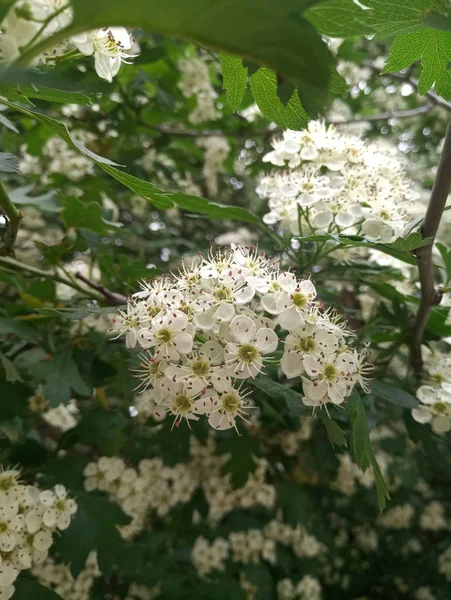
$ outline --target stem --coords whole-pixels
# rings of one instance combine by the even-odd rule
[[[75,277],[93,289],[99,292],[107,299],[108,303],[112,306],[119,306],[127,304],[127,298],[120,294],[113,292],[109,290],[103,286],[92,281],[87,278],[80,273],[76,272]]]
[[[430,112],[434,108],[434,104],[430,103],[411,109],[395,112],[388,112],[365,116],[357,116],[353,118],[342,120],[325,120],[328,124],[337,126],[357,123],[372,122],[393,119],[401,119],[413,117]]]
[[[0,257],[0,265],[23,271],[39,277],[50,278],[57,282],[62,283],[97,301],[103,301],[103,297],[93,293],[81,287],[74,281],[68,278],[63,277],[53,272],[40,269],[20,262],[10,257]]]
[[[2,183],[0,181],[0,206],[3,210],[8,220],[6,227],[3,247],[0,250],[0,255],[3,254],[9,256],[14,256],[14,252],[13,247],[16,240],[21,221],[24,215],[16,207],[11,201]]]
[[[424,332],[432,307],[440,303],[442,294],[435,288],[433,272],[433,264],[432,260],[433,244],[441,219],[451,187],[451,121],[447,128],[443,150],[441,155],[436,177],[421,231],[424,238],[432,238],[432,243],[417,249],[416,253],[421,287],[421,294],[420,303],[416,317],[411,344],[411,364],[417,377],[421,376],[423,363],[421,349]]]

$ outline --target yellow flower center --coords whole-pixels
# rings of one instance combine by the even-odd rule
[[[173,335],[171,331],[167,328],[163,328],[158,331],[158,332],[156,336],[157,340],[161,343],[164,344],[168,344],[172,339]]]
[[[241,362],[250,363],[255,360],[256,360],[259,354],[257,349],[253,345],[249,344],[242,344],[238,351],[238,356]]]
[[[192,372],[195,376],[200,377],[207,377],[210,372],[210,366],[209,362],[201,358],[198,358],[192,363],[191,368]]]
[[[174,411],[180,414],[187,414],[191,411],[192,399],[183,393],[180,393],[175,396],[174,401],[174,406],[173,404]]]
[[[240,400],[239,395],[235,392],[229,392],[222,395],[220,399],[221,405],[220,409],[222,413],[228,413],[235,414],[238,410],[240,406]]]

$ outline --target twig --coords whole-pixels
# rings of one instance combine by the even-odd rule
[[[337,126],[358,123],[371,122],[393,119],[401,119],[418,116],[417,115],[428,113],[434,108],[434,104],[426,104],[416,108],[395,112],[388,112],[365,116],[357,116],[353,118],[341,120],[332,120],[326,119],[326,123]]]
[[[90,280],[80,273],[78,271],[75,275],[75,277],[93,289],[97,291],[103,295],[111,306],[119,306],[127,304],[127,298],[120,294],[111,291],[106,288],[105,287]]]
[[[15,270],[20,270],[39,277],[48,278],[71,287],[79,292],[84,294],[97,301],[102,301],[103,297],[93,293],[80,286],[74,281],[68,278],[63,277],[52,271],[48,271],[22,263],[10,257],[0,257],[0,265],[3,265],[7,268],[11,268]]]
[[[14,252],[13,247],[16,240],[21,221],[24,215],[16,207],[11,201],[2,183],[0,181],[0,207],[3,211],[7,219],[6,229],[3,246],[0,249],[0,255],[14,256]]]
[[[418,85],[418,80],[412,77],[409,70],[404,74],[399,72],[391,73],[387,73],[381,74],[380,69],[371,63],[365,62],[364,61],[363,66],[368,68],[374,72],[374,73],[410,84],[417,89]],[[425,95],[433,105],[439,106],[451,112],[451,103],[438,96],[434,91],[430,90],[425,93]]]
[[[415,321],[411,343],[411,363],[417,377],[421,376],[423,362],[422,358],[421,347],[424,332],[432,307],[439,304],[443,293],[435,288],[433,273],[433,264],[432,260],[433,244],[441,219],[451,187],[451,121],[448,125],[443,148],[433,188],[422,227],[422,234],[424,238],[432,238],[432,243],[417,249],[416,253],[421,287],[421,298]]]
[[[152,124],[140,121],[137,125],[150,129],[172,136],[197,137],[248,137],[264,135],[280,132],[280,128],[276,128],[272,129],[268,128],[257,128],[255,129],[249,128],[233,131],[226,131],[218,129],[184,129],[177,127],[170,127],[162,125]]]

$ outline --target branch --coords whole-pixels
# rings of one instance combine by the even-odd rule
[[[127,304],[127,298],[120,294],[111,291],[106,288],[105,287],[90,280],[80,273],[78,271],[75,275],[75,277],[93,289],[97,291],[103,295],[111,306],[119,306]]]
[[[14,256],[14,252],[13,247],[16,240],[21,221],[24,215],[16,207],[11,201],[2,183],[0,181],[0,208],[3,210],[4,214],[7,218],[6,231],[4,237],[4,241],[3,245],[0,249],[0,255]]]
[[[281,129],[277,128],[271,129],[267,128],[256,128],[258,129],[247,128],[230,132],[218,129],[184,129],[176,127],[173,128],[162,125],[152,124],[140,121],[137,125],[150,129],[172,136],[197,137],[248,137],[264,135],[275,133]]]
[[[401,119],[408,118],[427,113],[434,108],[434,104],[426,104],[416,108],[395,112],[388,112],[365,116],[357,116],[353,118],[341,120],[325,120],[328,124],[337,126],[351,124],[393,119]]]
[[[103,297],[89,291],[80,286],[69,278],[63,277],[54,272],[41,269],[20,262],[10,257],[0,257],[0,265],[3,265],[7,268],[24,271],[26,273],[40,277],[52,279],[57,282],[64,284],[80,292],[97,301],[102,301]]]
[[[422,234],[424,238],[432,238],[432,243],[417,249],[416,253],[421,287],[421,294],[420,303],[416,317],[411,344],[411,363],[417,377],[421,376],[423,362],[422,358],[421,347],[424,332],[432,307],[439,304],[441,300],[442,292],[436,289],[434,284],[432,254],[433,250],[433,244],[442,216],[451,187],[451,121],[447,128],[443,150],[441,155],[436,177],[422,227]]]
[[[378,75],[384,76],[410,84],[418,90],[418,80],[412,77],[409,69],[406,74],[400,73],[387,73],[381,74],[380,69],[372,64],[364,61],[363,66],[368,68]],[[441,107],[451,112],[451,103],[438,96],[434,91],[430,90],[425,93],[425,95],[430,101],[433,105]]]

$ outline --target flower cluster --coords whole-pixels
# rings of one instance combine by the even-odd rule
[[[68,566],[55,563],[53,559],[49,558],[41,564],[34,566],[31,573],[38,579],[39,583],[53,590],[64,600],[89,600],[92,587],[96,578],[101,576],[97,562],[97,552],[91,552],[88,556],[85,567],[76,578],[73,577]]]
[[[322,590],[319,581],[315,578],[309,575],[305,575],[296,585],[289,579],[284,579],[278,582],[277,587],[278,600],[322,600]]]
[[[375,143],[366,143],[355,136],[340,134],[333,126],[327,127],[324,123],[312,121],[306,131],[285,131],[282,139],[273,142],[274,149],[263,157],[263,161],[288,170],[263,176],[257,190],[261,197],[268,199],[270,211],[263,219],[269,225],[279,224],[294,235],[329,234],[345,233],[363,235],[371,240],[389,242],[401,234],[409,219],[409,205],[416,196],[412,190],[412,185],[396,156]]]
[[[18,470],[11,469],[0,472],[0,597],[4,600],[11,598],[14,592],[14,583],[20,571],[30,569],[46,560],[50,548],[53,542],[53,533],[67,529],[78,507],[75,500],[68,498],[66,490],[63,485],[56,485],[54,489],[42,491],[34,486],[28,486],[21,484],[19,480],[20,474]]]
[[[0,45],[1,60],[9,63],[19,58],[24,49],[40,41],[61,30],[72,21],[72,10],[64,0],[20,0],[12,6],[1,24]],[[99,77],[111,82],[113,77],[118,73],[121,63],[134,56],[130,54],[133,41],[127,30],[122,27],[106,27],[81,34],[61,43],[56,47],[40,55],[34,62],[41,63],[46,63],[72,50],[76,50],[87,56],[94,56],[95,69]]]
[[[189,121],[195,125],[218,118],[219,114],[216,109],[215,103],[216,93],[211,84],[209,72],[207,64],[203,61],[197,58],[183,58],[178,63],[178,67],[182,75],[182,77],[178,85],[184,97],[189,98],[195,95],[197,101],[196,106],[189,116]]]
[[[229,143],[224,137],[211,136],[211,137],[202,138],[198,141],[197,145],[205,149],[204,160],[204,164],[202,172],[209,194],[214,198],[218,192],[218,174],[223,172],[223,164],[231,150]]]
[[[85,479],[85,489],[89,492],[97,490],[107,492],[110,499],[117,502],[132,519],[131,523],[121,528],[121,534],[128,539],[132,538],[144,528],[148,515],[153,511],[158,518],[165,519],[176,504],[189,502],[197,489],[201,489],[209,505],[208,519],[212,522],[216,522],[234,509],[261,506],[271,509],[274,505],[276,496],[274,487],[265,482],[268,464],[265,460],[259,460],[255,470],[242,487],[233,489],[229,476],[220,474],[222,467],[228,459],[227,455],[215,455],[215,442],[210,436],[207,445],[203,446],[193,438],[190,442],[190,461],[170,467],[165,466],[160,458],[146,459],[140,461],[137,468],[127,467],[120,457],[101,457],[98,461],[89,463],[84,471]]]
[[[435,433],[444,433],[451,430],[451,357],[438,351],[435,351],[426,357],[424,368],[425,376],[425,383],[417,389],[416,395],[421,404],[418,407],[412,410],[412,416],[414,420],[420,423],[430,423]]]
[[[303,404],[319,408],[330,402],[340,406],[358,381],[364,388],[366,368],[364,356],[348,345],[351,334],[333,313],[322,309],[316,298],[315,286],[310,279],[299,280],[293,272],[281,271],[258,250],[232,246],[230,250],[201,257],[174,277],[142,284],[142,290],[129,300],[126,313],[121,311],[113,320],[115,331],[120,335],[125,334],[127,347],[143,350],[138,376],[144,389],[152,387],[161,410],[173,414],[175,426],[183,420],[198,420],[200,415],[207,416],[209,424],[216,429],[237,428],[236,421],[238,417],[248,422],[249,413],[245,381],[251,382],[264,371],[264,363],[269,359],[274,362],[275,353],[282,347],[280,367],[287,378],[302,377]],[[279,335],[286,337],[282,345]]]

